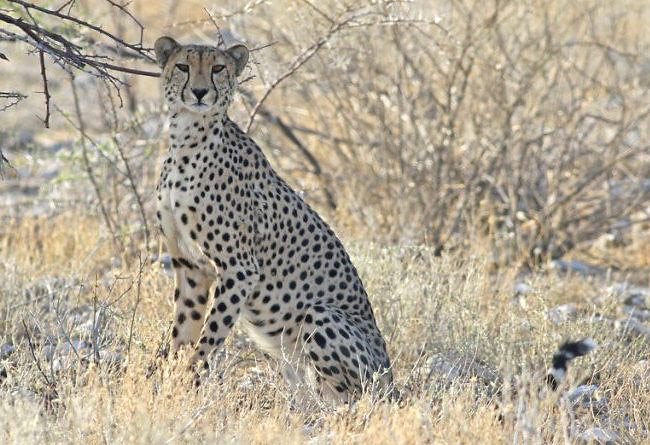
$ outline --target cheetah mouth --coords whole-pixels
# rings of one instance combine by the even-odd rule
[[[186,107],[190,110],[196,112],[205,112],[211,107],[210,105],[203,102],[194,102],[196,103],[186,104]]]

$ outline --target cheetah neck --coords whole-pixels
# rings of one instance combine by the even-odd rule
[[[180,111],[170,115],[170,129],[169,133],[170,145],[170,150],[174,152],[183,152],[200,150],[211,144],[220,145],[221,139],[227,120],[227,115],[221,112],[206,114],[200,114],[187,111]]]

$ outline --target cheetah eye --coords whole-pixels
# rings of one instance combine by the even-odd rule
[[[176,64],[176,68],[177,68],[181,71],[186,73],[189,72],[189,66],[185,64]]]
[[[214,65],[212,68],[212,73],[215,74],[220,72],[226,67],[223,65]]]

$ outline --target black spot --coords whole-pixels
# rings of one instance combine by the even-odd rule
[[[329,327],[327,327],[325,331],[327,336],[331,339],[335,339],[336,337],[336,335],[333,330]]]
[[[316,342],[321,348],[325,348],[326,344],[326,340],[324,336],[323,336],[318,332],[316,332],[313,337]]]

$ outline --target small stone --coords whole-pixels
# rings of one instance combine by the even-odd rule
[[[123,354],[119,352],[106,351],[102,351],[100,354],[100,361],[103,367],[107,367],[111,369],[115,369],[116,370],[121,368],[125,360],[125,358]]]
[[[608,401],[606,397],[599,393],[599,387],[596,385],[581,385],[568,393],[567,397],[570,403],[573,408],[583,408],[588,409],[592,412],[596,413],[601,412],[607,409]]]
[[[44,346],[42,351],[44,356],[47,361],[52,361],[54,357],[54,355],[56,351],[56,345],[52,344],[47,344],[49,345]]]
[[[571,320],[575,319],[577,312],[577,308],[575,304],[571,303],[567,303],[556,307],[548,311],[548,316],[550,320],[554,323],[558,325],[563,324]]]
[[[590,428],[581,433],[576,437],[578,441],[589,443],[608,444],[616,444],[619,440],[619,436],[615,432],[611,432],[600,428],[594,427],[595,428]]]
[[[631,306],[625,305],[621,310],[626,315],[640,321],[646,321],[650,320],[650,310],[642,308],[635,306]]]
[[[606,292],[614,296],[628,306],[646,307],[646,301],[650,301],[650,288],[636,286],[632,286],[627,283],[620,283],[606,288]]]
[[[22,401],[26,401],[34,403],[39,403],[39,398],[36,393],[28,389],[24,388],[15,388],[10,393],[10,397],[15,401],[21,400]]]
[[[11,344],[7,343],[0,346],[0,360],[2,360],[7,358],[15,351],[15,347]]]
[[[528,295],[534,292],[534,288],[527,284],[523,282],[517,282],[514,287],[514,292],[515,296],[522,295]]]
[[[575,403],[581,398],[585,396],[589,397],[593,396],[598,389],[598,385],[581,385],[576,388],[568,393],[567,396],[570,402]]]
[[[157,261],[161,266],[161,268],[164,274],[168,276],[173,276],[174,274],[171,255],[167,254],[169,253],[164,253],[159,256],[161,257],[156,257]],[[153,257],[152,260],[153,262]]]
[[[650,342],[650,327],[646,326],[637,320],[632,318],[626,318],[617,320],[615,325],[617,329],[623,331],[623,333],[636,337],[643,337]]]
[[[570,275],[571,274],[577,274],[583,276],[589,276],[598,274],[600,272],[598,268],[594,267],[582,262],[574,260],[553,260],[551,263],[551,269],[557,272],[557,273]]]

